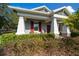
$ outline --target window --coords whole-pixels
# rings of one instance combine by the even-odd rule
[[[39,27],[39,24],[38,23],[34,23],[34,30],[37,31],[38,31]]]

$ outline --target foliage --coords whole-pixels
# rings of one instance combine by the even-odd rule
[[[29,39],[30,41],[32,38],[33,40],[35,39],[35,40],[38,40],[39,41],[39,40],[41,41],[41,40],[50,40],[50,38],[54,38],[54,35],[53,34],[27,34],[27,35],[15,35],[15,33],[8,33],[8,34],[4,34],[0,36],[1,38],[0,39],[2,41],[2,44],[4,44],[5,45],[6,43],[10,41],[14,41],[14,40],[17,41],[17,40],[24,40],[27,39],[27,40]],[[49,37],[51,37],[49,38]]]
[[[12,29],[16,28],[17,20],[18,16],[17,18],[16,14],[12,9],[8,8],[7,4],[8,5],[7,3],[1,3],[0,6],[0,20],[1,24],[0,22],[0,28],[4,27],[5,28],[10,28],[8,29],[12,28]]]
[[[4,34],[0,36],[0,52],[1,50],[0,55],[17,55],[15,56],[19,55],[23,56],[22,55],[26,56],[25,55],[27,56],[30,55],[34,56],[32,55],[44,55],[42,56],[46,55],[44,56],[58,55],[79,55],[79,47],[78,49],[79,45],[79,37],[67,38],[60,39],[59,37],[59,39],[55,39],[53,34],[30,34],[26,35],[28,34],[24,35],[15,35],[15,33],[11,33],[7,34]]]
[[[69,16],[69,18],[64,20],[64,23],[70,27],[72,29],[70,30],[79,31],[79,8],[76,12]]]
[[[44,55],[45,54],[46,55],[47,51],[49,56],[50,54],[48,51],[51,50],[51,48],[55,48],[55,49],[59,47],[58,44],[59,44],[58,40],[56,40],[54,39],[54,35],[53,34],[28,34],[28,35],[15,35],[14,33],[10,33],[10,34],[4,34],[0,36],[0,41],[1,41],[0,46],[4,48],[4,50],[6,50],[8,49],[11,48],[11,50],[10,51],[6,51],[7,54],[6,55],[35,55],[35,54],[38,55],[39,53],[40,55]],[[44,54],[42,52],[46,52]],[[52,44],[52,43],[54,43]],[[10,52],[11,51],[11,52]]]
[[[71,37],[75,37],[79,36],[79,31],[72,31],[71,33]]]

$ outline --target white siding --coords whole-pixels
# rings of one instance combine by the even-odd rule
[[[29,34],[30,32],[30,21],[25,21],[25,30],[26,34]]]

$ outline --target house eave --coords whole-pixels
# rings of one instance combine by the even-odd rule
[[[52,12],[43,12],[34,10],[26,9],[18,7],[8,6],[10,8],[17,11],[17,12],[21,12],[33,14],[37,14],[46,16],[50,16],[50,13]]]

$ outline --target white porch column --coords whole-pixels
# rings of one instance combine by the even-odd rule
[[[25,25],[23,16],[20,16],[19,19],[17,30],[16,34],[18,35],[25,34]]]
[[[66,35],[64,36],[70,37],[71,33],[69,27],[65,25],[64,24],[62,31],[63,29],[62,33]]]
[[[69,27],[67,25],[67,35],[68,37],[72,35],[71,34]]]
[[[59,37],[59,32],[58,28],[57,19],[55,18],[53,18],[51,24],[51,33],[54,33],[55,35],[55,37]]]

